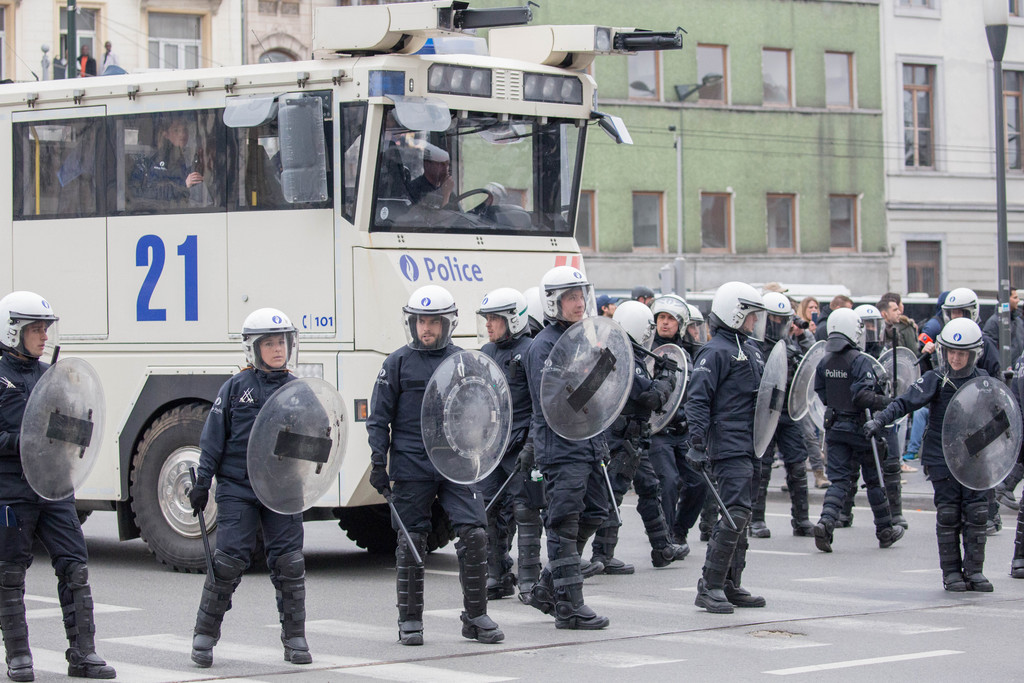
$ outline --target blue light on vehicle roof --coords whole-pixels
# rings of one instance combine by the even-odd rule
[[[370,70],[369,75],[369,88],[368,95],[371,97],[377,96],[396,95],[400,96],[405,94],[405,73],[401,71]]]

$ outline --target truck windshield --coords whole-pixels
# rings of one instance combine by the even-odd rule
[[[501,117],[487,113],[460,112],[452,115],[450,127],[440,132],[413,131],[401,126],[391,108],[386,112],[379,149],[372,231],[409,232],[450,232],[571,236],[581,163],[586,127],[582,122],[528,117]]]

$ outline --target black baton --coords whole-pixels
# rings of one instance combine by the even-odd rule
[[[874,436],[868,438],[871,444],[876,470],[879,480],[879,485],[885,493],[885,485],[884,478],[877,446]],[[865,414],[868,420],[872,419],[870,410],[866,408],[865,410]],[[891,510],[889,507],[888,494],[885,497],[887,507],[891,518]]]
[[[207,568],[211,580],[215,578],[214,571],[213,561],[209,543],[208,531],[206,525],[205,516],[203,511],[199,511],[197,515],[199,522]],[[191,466],[189,470],[192,485],[195,487],[197,480],[195,468]]]
[[[719,506],[724,519],[726,520],[733,531],[738,531],[737,525],[725,505],[716,487],[703,467],[699,468],[707,485],[711,491]]]
[[[512,472],[492,498],[490,502],[485,507],[485,513],[488,512],[509,485],[513,478],[519,471],[518,462]]]
[[[383,494],[391,510],[392,517],[397,523],[401,532],[403,535],[416,563],[423,564],[423,561],[406,527],[402,521],[394,504],[392,498],[393,493],[389,491]]]
[[[615,501],[615,496],[607,469],[607,467],[602,458],[601,466],[608,489],[610,497],[610,501],[615,513],[615,514],[618,523],[621,527],[622,523],[621,515],[618,506]]]

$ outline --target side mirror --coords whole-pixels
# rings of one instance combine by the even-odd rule
[[[328,196],[326,158],[326,144],[323,121],[322,102],[321,98],[289,93],[278,98],[278,123],[282,166],[281,181],[284,198],[290,203],[313,203],[325,201]]]

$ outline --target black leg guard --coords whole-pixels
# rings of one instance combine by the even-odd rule
[[[989,580],[982,574],[985,555],[986,535],[986,523],[988,514],[987,503],[983,502],[968,505],[965,512],[965,521],[963,535],[964,555],[963,568],[968,590],[980,592],[993,592],[993,586]]]
[[[487,534],[483,528],[465,526],[460,529],[461,533],[456,545],[460,571],[460,582],[462,586],[464,601],[464,611],[461,616],[463,636],[484,643],[497,643],[504,639],[504,634],[487,614]]]
[[[403,534],[399,534],[396,553],[397,593],[397,605],[399,616],[399,642],[404,645],[423,645],[423,628],[422,615],[424,603],[423,597],[424,589],[424,565],[416,563]],[[410,536],[422,559],[426,554],[426,535],[410,532]]]
[[[577,551],[581,558],[581,572],[585,579],[604,572],[605,566],[600,554],[593,555],[590,561],[582,558],[589,538],[594,537],[594,554],[599,543],[597,536],[604,524],[615,525],[616,534],[615,538],[617,542],[617,524],[613,521],[607,521],[603,523],[595,523],[587,521],[580,521],[578,526],[577,543]],[[549,546],[549,553],[557,554],[557,546],[553,552]]]
[[[759,484],[756,498],[753,502],[748,530],[749,535],[758,538],[770,538],[771,533],[765,522],[766,500],[772,472],[772,458],[766,453],[755,465],[755,471],[759,476]],[[774,451],[770,446],[768,453]]]
[[[528,597],[539,580],[541,569],[540,553],[542,528],[540,512],[517,502],[514,509],[515,517],[518,528],[518,583],[520,592],[519,597],[526,604],[530,603]]]
[[[791,501],[791,522],[794,536],[813,537],[813,526],[809,520],[808,483],[803,463],[786,463],[786,479]]]
[[[0,562],[0,628],[2,632],[6,655],[7,675],[13,681],[34,681],[33,662],[29,645],[25,605],[24,600],[26,567],[16,563]]]
[[[959,509],[954,506],[940,506],[936,513],[936,535],[938,543],[939,561],[944,590],[952,592],[963,592],[968,589],[964,578],[960,547],[960,526],[961,522]]]
[[[747,536],[742,534],[738,537],[736,548],[733,554],[727,579],[724,588],[724,592],[728,601],[736,607],[747,608],[758,608],[766,606],[766,600],[760,596],[755,596],[741,586],[742,573],[745,568],[745,557],[749,542]],[[734,519],[739,526],[746,511],[741,508],[736,508],[737,512],[733,514]]]
[[[892,462],[888,458],[883,464],[883,482],[892,524],[908,529],[909,525],[903,514],[902,503],[901,469],[899,460]]]
[[[231,596],[240,582],[242,573],[248,564],[245,560],[233,557],[219,551],[214,552],[214,576],[206,576],[194,631],[191,658],[194,663],[203,668],[211,667],[213,660],[212,650],[220,638],[221,625],[225,614],[231,607]]]
[[[61,577],[64,588],[71,597],[71,602],[62,604],[64,623],[69,645],[66,655],[68,663],[68,676],[75,677],[102,679],[110,679],[116,676],[116,671],[95,653],[95,627],[93,601],[88,580],[88,570],[86,565],[81,563],[70,563]]]
[[[645,520],[645,531],[652,547],[651,554],[653,567],[660,568],[665,567],[675,561],[685,558],[689,553],[689,546],[685,544],[675,544],[669,537],[669,532],[662,510],[660,506],[656,507],[657,515],[651,519]]]
[[[989,489],[986,493],[986,497],[988,502],[987,507],[987,520],[986,531],[988,535],[993,535],[999,532],[1002,528],[1001,516],[999,512],[999,503],[997,502],[995,489]]]
[[[577,547],[578,526],[575,521],[568,521],[556,528],[559,535],[559,551],[557,557],[550,562],[556,599],[554,610],[556,618],[556,629],[595,630],[605,628],[609,623],[609,619],[598,615],[584,603],[583,590],[583,579]]]
[[[276,590],[280,622],[282,627],[281,638],[284,649],[284,661],[296,664],[310,664],[312,660],[304,630],[305,618],[305,585],[304,558],[301,551],[296,551],[278,558],[271,578]]]
[[[712,495],[707,495],[702,508],[698,525],[701,541],[709,541],[716,525],[719,519],[719,508],[717,503]]]
[[[876,530],[876,538],[878,539],[880,548],[889,548],[904,535],[904,528],[895,524],[890,512],[888,499],[882,486],[868,487],[868,497],[874,519]]]
[[[855,497],[859,487],[859,474],[855,473],[849,483],[849,487],[846,491],[845,499],[843,501],[838,512],[836,526],[843,528],[852,527],[853,519],[853,508],[855,505]]]
[[[994,488],[996,500],[1001,504],[1015,511],[1020,510],[1020,504],[1014,495],[1014,490],[1024,477],[1024,466],[1021,462],[1017,462],[1003,481]]]
[[[1015,541],[1014,552],[1011,565],[1011,578],[1024,578],[1024,509],[1018,513]]]
[[[495,600],[514,595],[516,579],[515,575],[509,571],[511,564],[507,562],[508,554],[508,535],[501,527],[504,523],[501,517],[503,511],[499,504],[495,504],[488,514],[486,537],[487,541],[487,599]]]
[[[591,564],[601,563],[603,567],[603,573],[611,575],[627,575],[635,573],[635,567],[614,557],[614,553],[618,541],[619,527],[615,523],[607,526],[602,526],[596,531],[592,545],[593,555],[591,559]]]
[[[746,526],[749,520],[749,511],[741,508],[730,508],[729,511],[738,527],[735,531],[728,527],[720,520],[716,525],[708,545],[702,577],[698,582],[698,590],[694,605],[705,608],[710,613],[726,614],[733,612],[733,605],[728,599],[724,590],[734,554],[740,538],[746,534]]]

